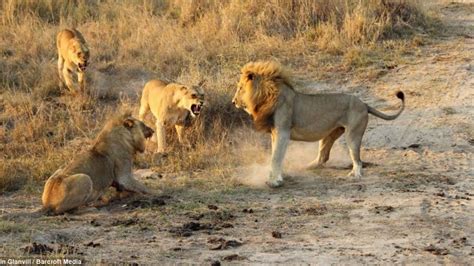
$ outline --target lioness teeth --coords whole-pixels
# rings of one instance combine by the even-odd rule
[[[199,114],[201,109],[201,107],[202,106],[198,105],[193,104],[191,107],[192,112],[195,114]]]

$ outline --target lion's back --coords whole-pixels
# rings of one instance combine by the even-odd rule
[[[85,174],[90,177],[94,184],[94,189],[98,189],[96,186],[104,187],[108,187],[112,182],[114,177],[114,173],[113,164],[110,159],[106,156],[97,153],[91,150],[89,150],[82,153],[67,166],[63,171],[63,175]]]
[[[67,50],[67,45],[68,41],[75,37],[74,32],[68,29],[62,29],[57,35],[57,39],[56,37],[57,42],[57,46],[58,50],[62,53],[66,50]]]

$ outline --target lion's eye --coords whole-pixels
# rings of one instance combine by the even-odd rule
[[[196,94],[192,94],[191,97],[192,99],[196,99],[197,97],[197,95]]]

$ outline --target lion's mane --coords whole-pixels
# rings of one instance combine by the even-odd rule
[[[273,61],[259,61],[247,63],[241,70],[242,74],[242,78],[247,79],[247,83],[253,81],[250,96],[245,99],[245,102],[249,108],[257,130],[268,131],[273,127],[273,114],[280,103],[283,99],[280,97],[282,86],[284,85],[288,88],[293,89],[291,77],[289,73],[280,63]]]

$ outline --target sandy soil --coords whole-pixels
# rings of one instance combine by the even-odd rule
[[[45,257],[81,258],[90,262],[185,263],[212,264],[218,261],[222,263],[343,264],[472,264],[474,260],[474,181],[473,177],[474,125],[474,72],[472,62],[474,55],[474,4],[446,4],[440,15],[450,27],[450,34],[423,47],[419,55],[405,65],[399,65],[374,82],[355,80],[334,88],[356,94],[369,104],[386,112],[394,111],[399,105],[392,93],[401,89],[407,94],[407,109],[396,121],[386,121],[371,117],[364,141],[362,155],[364,160],[370,163],[364,170],[365,176],[360,180],[345,177],[351,165],[342,139],[337,143],[328,168],[314,171],[304,171],[301,167],[315,157],[317,145],[292,142],[287,158],[287,176],[285,186],[279,189],[260,187],[269,165],[264,163],[237,169],[234,178],[240,178],[244,185],[220,190],[205,190],[193,188],[175,191],[152,199],[134,198],[121,201],[100,209],[82,214],[32,219],[20,218],[2,221],[4,233],[0,234],[0,256],[25,256],[23,248],[34,242],[47,245],[54,250]],[[39,192],[33,189],[31,193],[23,192],[0,197],[0,212],[11,213],[36,209],[40,205]],[[146,183],[160,182],[160,179],[146,179],[147,174],[140,171]],[[198,173],[195,178],[206,178],[206,173]],[[67,251],[73,255],[61,255]]]

